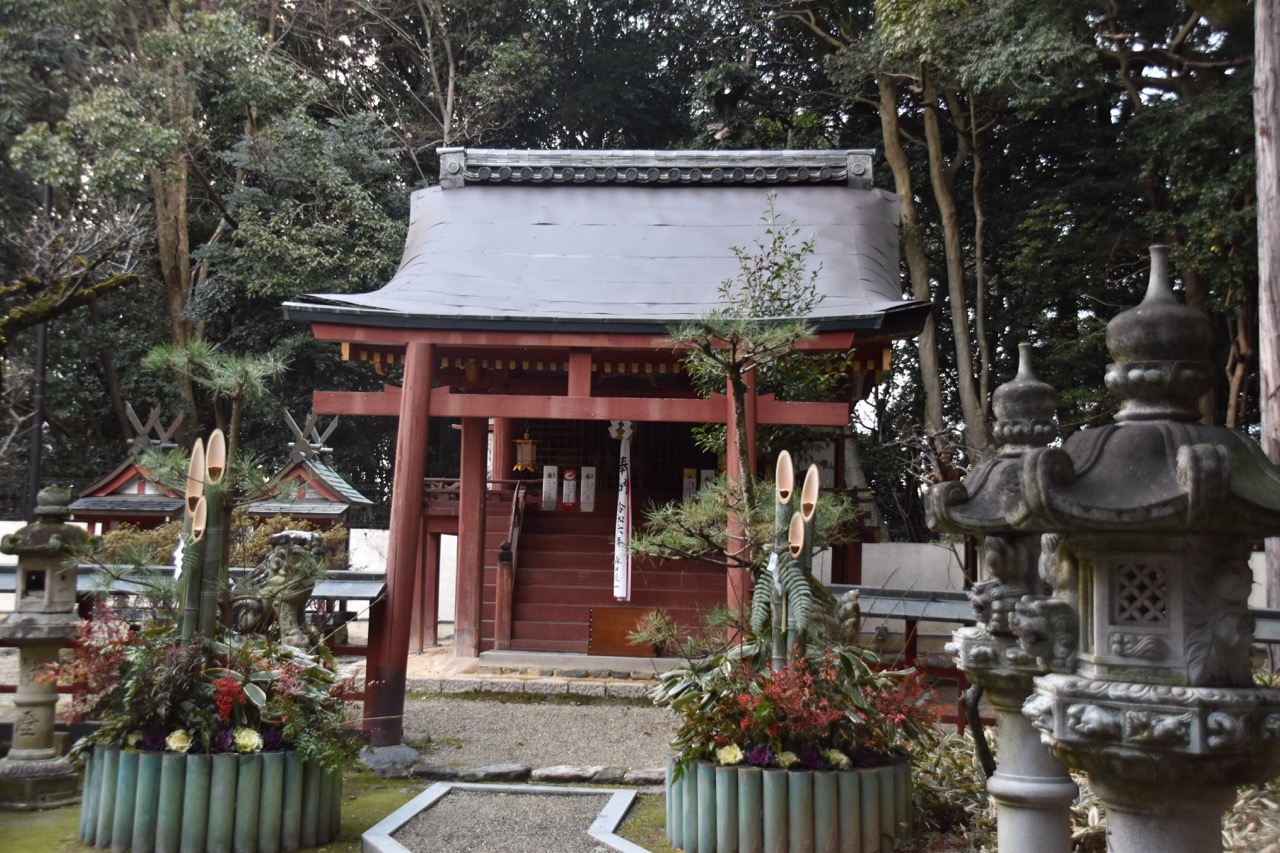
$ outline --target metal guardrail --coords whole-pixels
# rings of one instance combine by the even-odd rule
[[[385,573],[347,570],[331,570],[313,589],[310,599],[341,600],[374,600],[386,593]],[[104,572],[99,566],[82,565],[78,567],[77,592],[83,594],[144,595],[152,581],[140,575],[118,577]],[[0,593],[16,593],[16,566],[0,566]],[[145,572],[153,579],[172,581],[174,574],[174,566],[143,566]],[[232,581],[252,570],[245,568],[232,568],[229,573]]]
[[[891,589],[862,585],[828,585],[828,589],[835,595],[841,595],[848,591],[858,591],[862,615],[877,618],[899,618],[911,622],[941,622],[971,625],[976,624],[966,592],[949,590]],[[1262,609],[1249,609],[1255,623],[1254,642],[1270,644],[1280,643],[1280,610]]]

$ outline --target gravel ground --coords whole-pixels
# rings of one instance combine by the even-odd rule
[[[618,767],[631,770],[663,767],[675,726],[667,711],[644,705],[563,704],[526,704],[467,699],[433,698],[406,701],[404,728],[406,741],[420,746],[425,743],[423,762],[448,764],[463,769],[493,764],[525,764],[534,769],[561,765]]]
[[[663,767],[675,723],[667,712],[647,705],[516,703],[474,699],[434,698],[406,701],[404,728],[406,740],[419,746],[430,737],[423,750],[422,762],[449,764],[462,770],[494,764],[525,764],[535,769],[563,765],[642,769]],[[402,826],[392,837],[413,853],[467,851],[471,853],[594,853],[610,849],[586,833],[607,802],[608,797],[483,793],[454,790]]]
[[[435,853],[439,851],[478,853],[590,853],[610,849],[591,838],[586,831],[607,803],[608,796],[574,796],[511,794],[491,794],[468,791],[452,791],[398,829],[392,837],[414,853]]]

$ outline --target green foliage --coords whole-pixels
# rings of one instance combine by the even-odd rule
[[[920,748],[913,750],[913,799],[916,809],[916,831],[934,839],[945,839],[965,845],[966,850],[992,849],[996,839],[996,807],[986,791],[987,782],[975,757],[973,742],[968,736],[937,732],[933,738],[921,743]]]
[[[819,644],[820,657],[795,657],[782,666],[769,666],[767,646],[751,638],[719,654],[685,663],[661,675],[651,694],[656,705],[669,708],[679,721],[672,745],[678,750],[682,770],[695,761],[716,761],[723,764],[745,763],[763,767],[799,765],[807,769],[876,765],[908,744],[928,737],[932,718],[922,680],[912,671],[876,670],[876,656],[864,647],[825,635]]]
[[[634,554],[669,560],[696,560],[739,567],[751,565],[750,559],[744,559],[743,554],[763,555],[773,541],[773,485],[771,481],[759,481],[760,501],[749,513],[741,502],[739,492],[729,486],[725,478],[721,477],[703,487],[691,497],[647,509],[643,528],[633,535],[632,550]],[[824,492],[819,496],[814,525],[814,553],[833,545],[855,541],[857,534],[857,511],[847,496]],[[727,525],[730,511],[740,514],[747,539],[741,554],[728,551]]]
[[[811,614],[815,605],[815,592],[809,577],[803,571],[798,560],[786,552],[772,554],[764,570],[755,573],[751,607],[751,626],[753,633],[762,634],[776,617],[778,601],[786,602],[787,624],[802,635],[808,629]]]
[[[722,282],[718,290],[720,305],[702,318],[673,328],[669,335],[678,348],[688,353],[683,361],[694,383],[704,394],[723,393],[726,381],[740,385],[748,365],[766,377],[774,364],[790,353],[797,342],[813,335],[806,319],[822,301],[815,282],[821,268],[809,269],[807,263],[814,250],[814,238],[795,244],[800,230],[797,226],[778,222],[774,195],[768,196],[768,208],[762,219],[765,224],[765,236],[750,247],[732,247],[740,268],[737,275]]]
[[[270,551],[269,537],[286,529],[320,533],[325,557],[325,567],[334,570],[348,569],[349,530],[338,525],[322,529],[311,520],[284,515],[253,519],[242,507],[233,510],[229,535],[231,543],[230,552],[232,564],[243,567],[257,566]],[[93,558],[104,566],[121,565],[131,576],[139,566],[172,565],[174,553],[183,528],[181,522],[175,521],[142,531],[132,524],[125,524],[103,535],[102,551]]]
[[[60,666],[58,676],[67,682],[85,685],[72,707],[77,716],[101,721],[103,725],[80,745],[115,744],[150,752],[251,752],[295,748],[306,759],[316,759],[328,767],[339,768],[353,758],[359,745],[353,713],[344,700],[353,687],[336,679],[332,661],[323,650],[314,654],[274,642],[245,640],[179,642],[173,621],[149,620],[136,632],[107,606],[97,607],[93,619],[79,624],[73,661]]]
[[[626,637],[632,645],[651,647],[658,656],[676,656],[693,659],[722,652],[727,648],[727,638],[743,627],[744,621],[740,615],[721,605],[700,611],[698,624],[694,626],[679,625],[664,609],[649,610],[637,622],[634,628]]]

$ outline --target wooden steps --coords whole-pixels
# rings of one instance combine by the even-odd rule
[[[682,624],[696,624],[700,612],[725,601],[725,577],[723,568],[701,563],[634,561],[631,601],[622,603],[613,597],[613,513],[529,512],[525,514],[519,547],[514,599],[511,644],[513,650],[587,653],[592,609],[626,607],[647,610],[661,607]],[[493,649],[494,596],[498,546],[506,535],[506,521],[499,534],[490,527],[486,537],[486,563],[481,632],[481,650]]]

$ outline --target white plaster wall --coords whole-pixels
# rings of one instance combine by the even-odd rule
[[[352,529],[350,533],[350,566],[351,570],[374,571],[385,571],[390,531],[371,529]],[[439,621],[452,623],[454,619],[457,549],[457,537],[452,535],[441,535],[440,555]]]
[[[876,588],[938,590],[963,590],[963,572],[959,545],[954,549],[947,545],[931,543],[871,543],[862,545],[862,585]]]
[[[1265,572],[1265,551],[1256,551],[1251,553],[1249,562],[1253,577],[1253,582],[1248,605],[1253,608],[1266,609]]]

